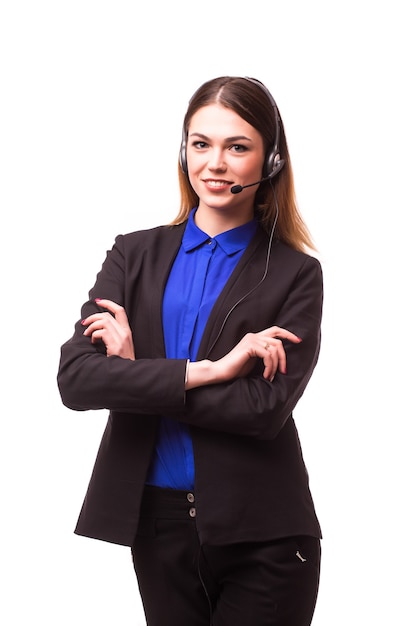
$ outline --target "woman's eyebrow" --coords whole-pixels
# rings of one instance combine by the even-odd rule
[[[242,135],[237,135],[239,136],[226,137],[225,140],[227,142],[234,142],[244,140],[248,141],[252,141],[253,140],[249,137]],[[210,138],[202,133],[197,132],[189,133],[189,137],[193,136],[197,136],[205,140],[207,140]]]

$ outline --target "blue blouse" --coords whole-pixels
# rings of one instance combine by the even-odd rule
[[[195,225],[194,216],[197,209],[193,209],[189,217],[184,233],[181,246],[179,250],[166,285],[163,303],[163,323],[166,353],[167,358],[183,358],[195,361],[202,336],[209,316],[214,304],[256,230],[257,224],[256,219],[211,238]],[[162,417],[159,432],[146,484],[162,487],[192,490],[194,486],[194,460],[192,443],[188,426],[168,417]]]

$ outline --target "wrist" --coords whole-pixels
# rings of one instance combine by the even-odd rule
[[[216,380],[214,363],[207,359],[195,362],[189,362],[187,370],[187,375],[185,383],[185,390],[189,390],[198,387],[211,384],[219,381]]]

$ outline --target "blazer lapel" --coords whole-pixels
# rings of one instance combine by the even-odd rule
[[[209,317],[200,345],[198,353],[198,358],[208,358],[212,349],[217,341],[217,339],[233,310],[238,303],[248,295],[251,290],[256,287],[262,278],[265,268],[265,264],[266,258],[263,254],[259,254],[260,247],[266,251],[265,243],[267,237],[264,231],[259,227],[255,235],[236,266],[215,304]]]
[[[152,321],[151,330],[151,342],[156,354],[165,355],[165,349],[162,318],[162,305],[166,283],[173,263],[175,259],[182,240],[185,227],[185,223],[178,226],[171,227],[167,226],[167,230],[163,232],[160,238],[159,245],[151,261],[152,267],[152,273],[149,284],[149,294],[151,305],[151,317]]]

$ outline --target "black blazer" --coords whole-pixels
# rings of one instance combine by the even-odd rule
[[[263,378],[261,360],[249,377],[184,391],[186,359],[165,359],[161,306],[166,281],[182,239],[185,225],[160,227],[117,237],[112,250],[108,252],[89,299],[83,306],[81,320],[99,309],[94,298],[108,298],[124,306],[131,325],[136,353],[136,361],[106,356],[104,344],[94,345],[84,335],[80,321],[76,324],[74,336],[62,346],[58,382],[63,403],[73,410],[109,409],[109,416],[75,532],[82,535],[130,546],[136,534],[142,492],[156,437],[160,415],[171,416],[189,425],[195,453],[195,472],[196,521],[201,542],[214,544],[267,540],[286,536],[304,534],[320,537],[321,533],[309,488],[308,478],[292,413],[312,374],[319,353],[322,306],[322,272],[318,260],[278,242],[273,243],[267,277],[254,291],[245,297],[264,275],[269,237],[259,228],[213,307],[197,357],[217,360],[230,350],[246,332],[256,332],[275,324],[290,330],[302,338],[301,344],[286,343],[287,375],[277,374],[272,384]]]

